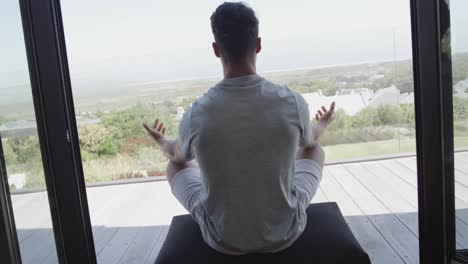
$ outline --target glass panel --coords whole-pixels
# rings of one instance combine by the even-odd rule
[[[166,124],[169,136],[176,137],[179,119],[194,100],[202,95],[222,78],[222,68],[211,48],[212,36],[209,17],[221,1],[120,1],[62,0],[62,8],[83,163],[98,260],[109,263],[132,256],[137,244],[146,241],[138,253],[147,262],[153,261],[173,215],[187,213],[173,196],[167,182],[163,182],[167,160],[148,138],[140,125],[159,116]],[[264,77],[287,85],[293,90],[302,93],[314,114],[320,106],[336,101],[338,111],[334,122],[323,139],[328,162],[415,153],[414,107],[409,0],[355,1],[282,1],[253,0],[248,3],[258,12],[263,48],[258,57],[258,71]],[[416,176],[415,158],[409,157],[403,160],[389,160],[379,163],[367,163],[345,170],[338,170],[335,174],[363,175],[351,184],[344,184],[345,190],[335,180],[325,192],[319,191],[317,199],[341,200],[343,207],[348,204],[347,214],[352,214],[371,231],[363,236],[379,243],[382,252],[374,253],[378,264],[381,256],[390,256],[397,264],[402,259],[418,263]],[[362,214],[378,215],[382,218],[372,217],[373,224],[384,228],[381,236]],[[386,240],[403,241],[404,245],[389,245]],[[386,194],[387,186],[399,191]],[[362,197],[348,197],[346,190],[349,194],[360,193]],[[95,188],[97,182],[105,182],[105,187]],[[386,223],[394,223],[392,227],[386,228]],[[112,183],[140,183],[118,185]],[[357,198],[356,204],[347,202]],[[392,248],[399,248],[404,252],[397,252]]]
[[[58,263],[47,193],[45,189],[45,180],[38,137],[26,56],[18,1],[0,1],[0,26],[0,34],[3,38],[0,42],[0,93],[0,132],[5,158],[6,167],[10,189],[21,254],[23,263]]]
[[[468,10],[468,2],[463,0],[452,0],[450,4],[452,64],[453,94],[454,137],[455,151],[455,193],[456,199],[455,203],[456,207],[456,242],[458,249],[468,249],[468,151],[468,121],[468,32],[466,29],[468,26],[468,18],[465,11]]]

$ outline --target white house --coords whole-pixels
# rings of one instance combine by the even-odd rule
[[[311,114],[311,118],[313,119],[317,110],[323,105],[328,107],[334,100],[337,109],[342,109],[348,115],[354,115],[367,106],[394,105],[414,103],[414,93],[401,93],[396,87],[392,86],[387,88],[381,89],[375,92],[367,88],[347,89],[341,89],[333,96],[324,96],[319,89],[319,92],[302,94],[309,106],[309,110]]]
[[[372,100],[369,105],[372,106],[376,107],[382,105],[397,105],[407,103],[413,103],[414,101],[414,94],[412,93],[400,93],[400,90],[398,89],[394,86],[389,87],[377,90]]]
[[[15,189],[22,189],[24,186],[26,182],[26,178],[25,174],[14,174],[8,176],[8,183],[10,186],[14,186]]]
[[[321,91],[314,93],[310,93],[302,94],[309,106],[309,110],[311,114],[312,119],[316,112],[322,105],[329,106],[332,102],[336,102],[337,109],[342,109],[348,115],[354,115],[361,110],[367,106],[371,99],[373,92],[366,88],[360,88],[358,89],[342,90],[338,91],[335,96],[324,96]]]
[[[176,121],[180,121],[182,118],[185,111],[184,108],[179,106],[179,107],[176,108],[176,113],[177,111],[175,118]]]
[[[453,92],[455,96],[461,97],[468,98],[468,91],[467,93],[468,85],[468,77],[467,79],[460,81],[455,84],[453,88]]]

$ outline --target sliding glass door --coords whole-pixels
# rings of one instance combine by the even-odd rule
[[[73,86],[81,90],[74,107],[60,4],[60,0],[19,0],[20,5],[9,0],[0,4],[0,21],[6,26],[1,29],[0,53],[3,60],[0,64],[0,134],[2,138],[0,146],[0,244],[1,262],[22,263],[94,263],[105,260],[124,263],[132,257],[143,255],[146,262],[152,262],[162,242],[168,226],[155,226],[154,218],[162,223],[169,222],[171,215],[163,219],[161,211],[148,209],[142,201],[160,202],[168,197],[167,187],[150,188],[151,192],[139,198],[131,193],[141,194],[141,185],[135,184],[127,188],[110,186],[107,193],[100,190],[97,186],[134,182],[157,186],[162,178],[164,159],[148,143],[139,123],[155,116],[163,116],[172,122],[171,133],[175,134],[177,120],[192,100],[203,93],[215,80],[206,78],[195,85],[193,80],[168,82],[161,79],[155,83],[150,80],[129,78],[124,80],[123,72],[146,73],[134,68],[117,67],[109,79],[126,83],[123,89],[119,83],[105,83],[110,91],[120,93],[112,100],[99,94],[94,85],[101,83],[80,78],[78,68],[74,68]],[[388,153],[417,150],[420,263],[449,263],[454,260],[463,262],[468,243],[468,155],[465,151],[468,146],[468,66],[466,62],[468,47],[466,1],[456,0],[449,6],[444,0],[411,0],[412,60],[403,64],[408,82],[406,87],[396,81],[400,65],[393,54],[394,62],[379,74],[368,67],[353,69],[360,73],[368,71],[376,85],[394,73],[393,84],[410,89],[414,78],[414,104],[416,120],[416,145],[413,140],[414,127],[404,127],[398,118],[390,129],[392,146]],[[138,9],[131,5],[108,16],[97,14],[104,22],[80,23],[84,13],[115,8],[107,5],[94,6],[95,2],[80,6],[78,2],[70,10],[68,42],[70,46],[79,44],[94,50],[94,54],[104,54],[125,45],[132,51],[134,43],[126,36],[143,39],[137,44],[150,50],[161,40],[127,28],[129,24],[119,19]],[[320,76],[327,75],[326,81],[308,80],[290,85],[309,94],[311,101],[329,96],[349,96],[368,92],[357,87],[368,80],[346,75],[339,77],[317,70]],[[83,72],[101,76],[104,71],[92,63],[95,56],[84,51],[72,55],[96,68],[83,67]],[[338,154],[345,154],[343,144],[368,146],[368,139],[376,130],[372,128],[368,138],[359,132],[359,141],[339,142],[335,148]],[[111,40],[126,40],[115,45],[111,42],[95,43],[107,26],[114,27]],[[97,198],[89,210],[85,178],[95,189],[89,193]],[[144,26],[154,14],[141,8],[147,15],[134,14]],[[340,94],[336,86],[327,86],[330,80],[351,90],[351,94]],[[130,217],[118,207],[123,204],[128,208],[137,208],[141,212]],[[172,20],[167,15],[174,10],[160,8],[162,22]],[[103,58],[105,71],[118,66],[114,61]],[[147,51],[142,49],[141,67],[149,65]],[[179,206],[171,200],[165,200],[163,210]],[[85,100],[87,94],[101,96],[91,104]],[[337,138],[354,135],[355,130],[346,130],[345,134],[336,134]],[[395,109],[411,111],[412,107],[401,107],[397,99]],[[113,202],[106,199],[111,191],[118,194]],[[93,228],[90,220],[90,210],[98,221]],[[132,253],[127,258],[117,254],[118,250]],[[172,58],[169,52],[162,52],[158,58]],[[391,35],[394,41],[401,36],[396,29]],[[113,217],[116,225],[109,225],[105,217]],[[317,86],[330,88],[324,96]],[[385,146],[378,142],[388,139],[374,138],[376,146]],[[401,131],[410,131],[407,138],[402,138]],[[192,51],[194,62],[200,54]],[[206,65],[214,68],[215,62],[211,61]],[[17,34],[24,30],[24,40]],[[82,31],[80,27],[88,25],[89,29]],[[196,92],[187,95],[185,89]],[[175,90],[171,85],[185,88]],[[116,104],[116,108],[108,108],[110,104]],[[81,165],[85,162],[85,175]],[[331,145],[334,138],[327,138]],[[76,15],[75,25],[72,14]]]
[[[41,152],[37,130],[36,116],[34,107],[22,28],[20,8],[18,1],[7,0],[0,2],[0,33],[2,40],[0,44],[0,93],[0,166],[2,210],[2,214],[4,221],[9,219],[12,226],[9,230],[9,234],[4,233],[0,235],[0,240],[9,238],[15,248],[10,253],[0,254],[0,263],[12,263],[14,259],[4,262],[8,255],[17,259],[21,258],[22,263],[58,263],[48,195],[47,191]],[[1,252],[9,247],[2,247]]]
[[[418,152],[420,224],[420,254],[422,263],[467,263],[468,241],[468,123],[468,56],[468,19],[466,15],[468,2],[461,0],[447,1],[430,1],[414,0],[412,4],[413,46],[415,61],[416,111]]]
[[[464,62],[464,58],[468,58],[468,18],[465,13],[468,9],[468,2],[461,0],[452,0],[450,4],[450,15],[451,25],[450,29],[451,35],[451,48],[452,58],[451,62],[452,72],[454,135],[454,145],[455,149],[454,160],[454,182],[455,228],[456,250],[457,248],[456,258],[462,261],[468,261],[468,64]]]
[[[51,1],[7,0],[0,3],[1,38],[0,47],[0,134],[1,138],[0,154],[0,263],[92,263],[96,262],[81,166],[73,104],[69,83],[66,53],[64,44],[59,1]]]

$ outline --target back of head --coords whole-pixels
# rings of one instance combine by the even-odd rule
[[[223,57],[228,63],[237,64],[242,63],[251,55],[255,53],[256,43],[258,36],[258,21],[253,10],[246,4],[241,2],[240,2],[226,2],[217,7],[217,8],[211,17],[211,26],[215,39],[222,51]]]

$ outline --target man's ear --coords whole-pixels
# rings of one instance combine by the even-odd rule
[[[220,58],[220,49],[219,45],[215,42],[212,42],[212,46],[214,53],[216,57]]]
[[[259,53],[261,51],[262,47],[261,43],[261,39],[259,36],[256,41],[256,53]]]

